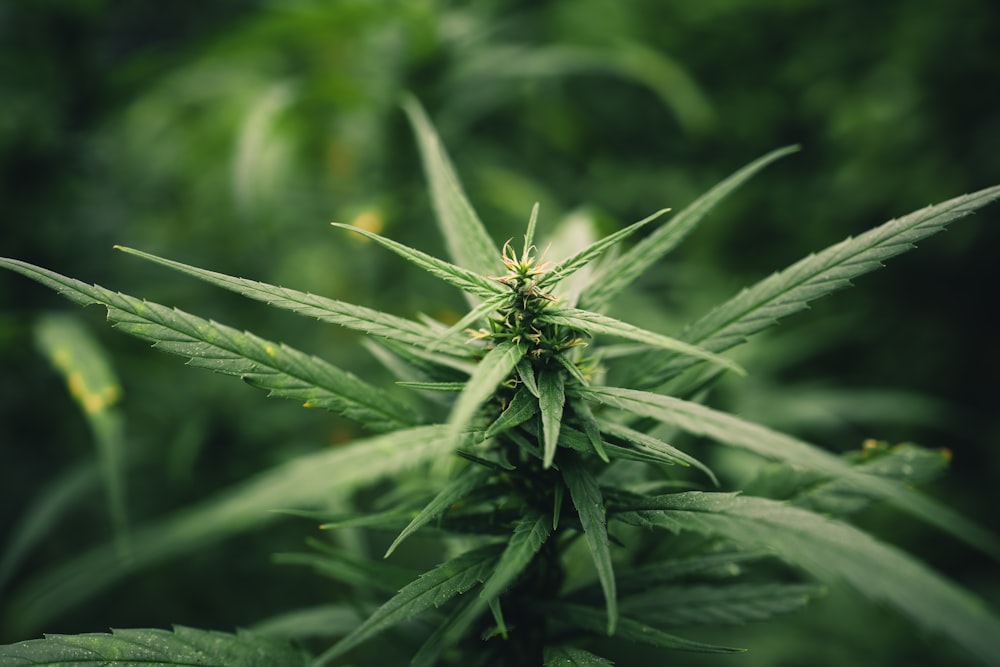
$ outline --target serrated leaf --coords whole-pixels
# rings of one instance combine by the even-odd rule
[[[703,585],[648,587],[645,592],[623,599],[621,604],[622,614],[656,626],[735,625],[765,620],[774,616],[798,610],[823,592],[822,587],[810,584],[768,583],[743,583],[726,585]]]
[[[733,576],[739,573],[739,565],[744,562],[759,559],[769,554],[764,550],[754,551],[747,549],[742,550],[662,560],[631,568],[619,568],[617,575],[617,583],[620,591],[624,594],[644,591],[667,582],[694,575],[710,575],[714,573],[718,576]]]
[[[748,450],[766,458],[781,460],[790,465],[818,472],[853,488],[889,502],[898,508],[915,516],[1000,559],[1000,541],[997,537],[950,509],[893,480],[870,474],[817,447],[787,435],[700,404],[654,393],[628,389],[592,386],[576,388],[577,393],[585,398],[639,415],[652,418],[694,434],[709,437],[723,444]]]
[[[490,298],[510,293],[509,289],[505,287],[498,281],[437,258],[418,250],[358,227],[334,222],[332,226],[358,233],[390,250],[440,279],[470,294],[486,298]]]
[[[412,425],[418,418],[409,407],[383,391],[317,357],[310,356],[283,344],[274,343],[245,332],[174,309],[88,284],[18,260],[0,259],[1,265],[50,287],[80,305],[101,304],[108,308],[108,317],[120,331],[154,342],[154,348],[189,358],[189,364],[225,374],[238,376],[254,386],[269,390],[269,395],[303,401],[307,406],[333,409],[378,431]]]
[[[942,230],[950,222],[968,214],[1000,197],[1000,186],[994,186],[915,211],[900,218],[891,220],[856,237],[850,237],[818,253],[813,254],[745,289],[684,329],[679,338],[714,352],[720,352],[745,342],[748,337],[772,326],[780,320],[806,308],[809,302],[850,285],[851,279],[880,267],[885,260],[911,249],[916,242]],[[679,358],[651,360],[643,367],[644,386],[655,386],[693,365],[690,359]]]
[[[605,630],[608,635],[615,634],[618,621],[616,582],[612,564],[607,530],[604,500],[596,480],[575,456],[569,456],[560,461],[560,469],[584,530],[585,536],[605,598],[606,612],[606,621]]]
[[[694,457],[652,436],[614,422],[601,422],[601,429],[609,435],[620,438],[630,444],[632,448],[655,457],[660,461],[664,463],[694,467],[706,474],[715,486],[718,486],[718,479],[709,467]]]
[[[553,308],[545,311],[541,317],[541,321],[584,331],[592,335],[600,334],[637,341],[647,345],[708,361],[727,368],[741,375],[746,375],[745,371],[732,360],[680,340],[645,330],[617,319],[589,311],[565,308]]]
[[[448,507],[466,497],[471,491],[485,482],[489,476],[488,471],[466,468],[459,471],[457,477],[450,482],[418,513],[389,546],[384,556],[388,558],[404,539],[445,511]]]
[[[543,289],[553,286],[572,275],[577,271],[593,261],[610,248],[628,237],[650,222],[658,218],[671,209],[662,209],[647,217],[599,240],[558,264],[552,269],[544,274],[538,281],[538,286]]]
[[[384,562],[358,557],[332,545],[310,537],[307,542],[317,552],[297,553],[279,553],[274,555],[273,559],[276,564],[305,566],[311,568],[318,573],[335,581],[346,583],[356,588],[368,588],[383,594],[393,594],[416,577],[418,572]]]
[[[643,525],[663,527],[672,531],[692,530],[705,535],[724,538],[745,546],[767,549],[783,560],[803,568],[826,580],[842,579],[870,598],[889,603],[927,628],[944,633],[989,665],[1000,664],[1000,622],[979,599],[943,578],[903,552],[872,537],[848,524],[776,501],[725,493],[690,492],[669,495],[638,501],[646,508],[615,515],[622,520],[638,519]]]
[[[675,247],[690,233],[708,212],[724,198],[739,186],[769,164],[782,157],[798,150],[795,145],[773,151],[745,166],[715,186],[679,213],[668,223],[641,241],[633,248],[597,272],[583,293],[586,297],[585,308],[600,310],[612,302],[614,298],[646,271],[653,264]]]
[[[8,598],[9,631],[23,634],[33,632],[46,620],[85,601],[139,569],[182,555],[245,530],[263,525],[280,517],[275,508],[315,507],[325,505],[381,478],[394,475],[449,454],[454,443],[446,426],[434,425],[409,429],[369,438],[302,456],[276,467],[218,495],[171,515],[134,529],[130,559],[122,562],[112,544],[98,547],[21,585],[15,597]]]
[[[544,667],[613,667],[614,663],[587,651],[571,646],[560,646],[554,647],[546,646],[543,653]]]
[[[239,278],[189,265],[123,246],[114,246],[119,250],[184,273],[219,287],[272,306],[369,334],[424,348],[440,342],[441,335],[416,322],[376,310],[300,291],[243,278]],[[448,350],[464,351],[457,347]]]
[[[551,517],[538,513],[532,513],[516,523],[510,539],[493,572],[483,585],[480,595],[485,601],[499,597],[516,579],[527,566],[551,534]]]
[[[507,406],[497,419],[489,426],[485,433],[485,438],[491,438],[525,422],[537,413],[539,409],[539,402],[526,387],[520,387],[511,399]]]
[[[574,400],[571,403],[571,407],[574,413],[582,424],[584,433],[590,442],[595,452],[605,463],[609,463],[610,461],[603,443],[600,425],[596,418],[595,418],[589,405],[586,401]]]
[[[497,387],[507,379],[519,361],[525,356],[527,349],[523,344],[503,341],[484,356],[467,382],[466,387],[456,400],[449,417],[448,424],[456,435],[469,424],[478,409],[493,396]]]
[[[432,196],[433,205],[450,254],[455,263],[467,269],[485,274],[499,273],[502,269],[500,252],[476,214],[464,193],[441,141],[419,102],[414,97],[407,97],[403,104],[417,138]]]
[[[745,651],[745,649],[710,644],[682,638],[663,631],[630,618],[621,617],[619,621],[615,637],[620,640],[637,642],[663,648],[703,653],[736,653]],[[550,605],[550,616],[560,623],[592,632],[601,632],[604,628],[604,614],[598,609],[582,605],[561,603]]]
[[[553,463],[557,447],[565,400],[564,381],[562,373],[557,370],[549,368],[543,368],[540,372],[538,378],[538,386],[540,393],[538,403],[541,416],[543,443],[543,468],[550,468]]]
[[[401,589],[399,593],[376,610],[354,631],[317,658],[314,664],[318,665],[325,664],[354,647],[398,623],[415,617],[432,607],[439,607],[455,596],[463,593],[488,577],[496,565],[499,558],[499,549],[494,545],[489,545],[465,553],[437,566]]]
[[[29,640],[0,647],[0,663],[7,667],[45,666],[50,667],[81,667],[95,665],[113,665],[117,667],[230,667],[237,664],[246,667],[281,667],[307,664],[304,654],[284,642],[246,632],[230,634],[178,626],[172,631],[156,629],[113,630],[112,634],[94,633],[74,635],[49,635],[44,639]]]

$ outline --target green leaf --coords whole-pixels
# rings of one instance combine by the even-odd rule
[[[632,568],[618,568],[617,579],[619,590],[628,594],[644,591],[667,582],[694,575],[700,575],[720,577],[725,576],[734,576],[740,573],[740,564],[748,561],[760,559],[768,554],[766,550],[755,551],[743,550],[661,560]]]
[[[819,448],[768,428],[690,401],[637,390],[593,386],[576,388],[577,393],[585,398],[639,415],[652,418],[694,434],[709,437],[720,443],[748,450],[766,458],[781,460],[790,465],[818,472],[841,481],[842,489],[851,488],[888,501],[896,507],[921,519],[1000,559],[1000,539],[952,510],[921,495],[896,481],[870,474]]]
[[[742,168],[715,186],[679,213],[668,223],[641,241],[633,248],[605,266],[595,274],[590,284],[583,290],[586,300],[584,306],[591,309],[601,310],[612,302],[616,296],[645,272],[648,268],[680,243],[712,208],[739,186],[769,164],[782,157],[798,150],[795,145],[773,151]]]
[[[543,658],[545,667],[612,667],[614,663],[582,649],[570,646],[561,646],[553,647],[547,646],[544,650]]]
[[[354,631],[317,658],[314,664],[319,665],[326,664],[354,647],[398,623],[415,617],[432,607],[439,607],[455,596],[464,593],[490,575],[497,563],[499,551],[496,545],[489,545],[465,553],[437,566],[401,589],[399,593],[376,610]]]
[[[243,667],[281,667],[307,664],[305,655],[285,642],[245,632],[230,634],[178,626],[172,631],[156,629],[115,630],[112,634],[96,633],[73,635],[49,635],[44,639],[30,640],[0,647],[0,664],[7,666],[83,667],[93,665],[113,665],[119,667],[230,667],[237,664]]]
[[[81,306],[99,303],[107,307],[109,320],[121,331],[153,342],[156,349],[189,358],[189,365],[207,368],[215,372],[238,376],[252,385],[269,390],[269,395],[303,401],[307,407],[320,407],[334,410],[377,430],[386,430],[411,425],[418,419],[410,408],[392,396],[323,360],[278,343],[173,309],[85,283],[17,260],[0,259],[0,265],[20,273],[53,289]]]
[[[706,585],[650,587],[644,592],[621,601],[622,614],[657,626],[734,625],[765,620],[774,616],[798,610],[824,591],[820,586],[808,584],[768,583],[745,583],[729,585]]]
[[[724,538],[745,546],[767,549],[785,561],[803,568],[826,580],[842,579],[867,596],[890,604],[927,628],[944,633],[973,653],[986,664],[1000,664],[1000,622],[979,599],[948,581],[896,548],[882,543],[848,524],[776,501],[723,493],[690,492],[639,500],[643,508],[615,515],[623,521],[636,520],[640,525],[664,527],[672,531],[692,530],[705,535]]]
[[[503,340],[484,356],[467,382],[466,387],[456,400],[448,420],[452,433],[457,434],[470,423],[478,409],[493,396],[497,387],[508,378],[514,368],[527,352],[526,345]]]
[[[615,637],[619,640],[637,642],[663,648],[703,653],[736,653],[745,651],[745,649],[709,644],[686,639],[667,633],[633,619],[622,617],[619,621]],[[602,632],[604,628],[604,615],[597,609],[582,605],[561,603],[550,605],[550,617],[563,624],[593,632]]]
[[[600,425],[594,416],[590,407],[586,401],[574,400],[571,403],[571,407],[574,413],[582,424],[584,433],[590,442],[595,452],[605,463],[611,462],[604,447]]]
[[[614,635],[618,621],[616,584],[612,563],[608,538],[604,500],[596,480],[575,456],[569,456],[560,461],[560,469],[584,530],[585,536],[605,598],[606,608],[606,624],[605,629],[608,635]]]
[[[0,592],[6,587],[21,564],[27,560],[34,549],[47,540],[50,535],[57,534],[60,524],[65,525],[69,520],[69,516],[93,496],[98,486],[99,477],[97,466],[89,461],[74,466],[38,487],[31,497],[21,499],[18,519],[5,534],[3,551],[0,555]]]
[[[362,619],[356,606],[345,604],[328,604],[319,606],[290,610],[256,623],[249,628],[254,634],[289,640],[299,640],[308,638],[341,636],[347,634],[359,625]]]
[[[652,332],[604,315],[579,309],[559,308],[545,311],[541,317],[541,321],[564,326],[584,331],[592,335],[600,334],[632,340],[648,345],[719,364],[741,375],[746,375],[745,371],[732,360],[680,340]]]
[[[549,368],[545,368],[540,371],[538,378],[538,385],[540,393],[538,402],[541,415],[543,442],[543,468],[551,467],[556,453],[565,400],[563,374],[557,370]]]
[[[388,558],[403,540],[443,512],[454,503],[466,497],[471,491],[485,482],[489,476],[487,471],[479,469],[462,468],[456,478],[449,483],[421,510],[388,547],[384,557]]]
[[[311,568],[317,573],[330,579],[347,584],[359,589],[376,591],[382,594],[393,594],[415,578],[418,573],[410,569],[398,567],[383,561],[377,561],[357,556],[326,542],[310,537],[306,542],[318,552],[298,553],[279,553],[274,555],[273,559],[276,564],[305,566]]]
[[[85,327],[72,317],[54,314],[41,317],[35,325],[35,340],[40,350],[65,379],[69,392],[80,408],[90,428],[96,448],[107,498],[108,508],[119,549],[123,557],[127,557],[129,546],[126,506],[124,417],[116,405],[123,391],[104,351]]]
[[[502,271],[501,254],[467,199],[441,141],[422,107],[415,98],[408,96],[403,104],[417,138],[430,188],[434,207],[450,255],[457,264],[467,269],[484,274],[498,273]]]
[[[224,274],[199,268],[126,247],[115,246],[120,250],[192,276],[217,286],[272,306],[369,334],[387,338],[407,344],[425,348],[440,341],[441,335],[416,322],[368,308],[308,293]],[[464,351],[456,347],[448,350]]]
[[[597,241],[573,256],[559,263],[552,269],[544,274],[538,281],[538,286],[543,289],[553,286],[593,261],[607,250],[628,237],[650,222],[658,218],[671,209],[661,209],[653,214]]]
[[[12,634],[28,634],[53,617],[84,602],[139,569],[183,555],[240,532],[263,525],[282,516],[273,509],[317,507],[340,501],[358,488],[447,455],[455,442],[444,425],[433,425],[413,428],[356,441],[302,456],[278,466],[218,495],[172,515],[133,529],[130,559],[122,562],[112,544],[98,547],[21,585],[16,596],[7,597],[8,628]]]
[[[539,403],[526,387],[522,387],[517,390],[507,406],[497,419],[489,426],[485,433],[485,438],[492,438],[528,420],[539,411]]]
[[[505,287],[498,281],[434,257],[423,252],[361,228],[335,222],[330,225],[360,234],[399,255],[440,279],[470,294],[487,298],[510,293],[509,289]]]
[[[850,238],[806,258],[742,291],[684,329],[680,338],[717,353],[745,342],[748,337],[772,326],[779,320],[806,308],[809,302],[850,285],[851,279],[880,267],[883,261],[913,248],[916,242],[942,230],[949,222],[967,215],[1000,197],[1000,186],[994,186],[918,210],[900,218],[889,221],[854,238]],[[690,359],[677,358],[660,360],[643,370],[644,386],[655,386],[693,365]]]
[[[603,432],[626,441],[632,448],[655,457],[661,462],[669,464],[678,464],[697,468],[707,475],[715,486],[719,484],[717,478],[709,467],[694,457],[654,437],[620,424],[612,422],[601,422],[601,428]]]
[[[490,577],[484,582],[480,597],[486,600],[497,598],[510,586],[528,565],[550,535],[552,521],[550,516],[536,512],[526,516],[517,523],[500,559]]]

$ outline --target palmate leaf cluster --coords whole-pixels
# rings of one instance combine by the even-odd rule
[[[601,652],[608,642],[637,642],[666,650],[735,653],[720,626],[760,621],[798,609],[823,592],[823,582],[843,582],[960,645],[984,664],[1000,664],[1000,622],[982,602],[905,553],[852,526],[848,516],[870,503],[884,502],[999,558],[998,539],[911,487],[941,470],[942,456],[913,446],[874,445],[851,459],[708,406],[702,400],[713,379],[745,370],[722,354],[947,225],[1000,196],[998,186],[927,207],[819,252],[742,291],[672,337],[611,318],[607,309],[650,266],[683,241],[713,206],[751,177],[795,148],[774,151],[738,171],[656,229],[664,210],[559,259],[538,248],[539,210],[532,210],[524,238],[497,247],[466,198],[438,137],[417,102],[405,103],[417,137],[450,260],[440,259],[368,231],[343,225],[464,292],[471,311],[451,324],[408,319],[340,301],[202,269],[130,249],[124,251],[281,309],[366,333],[375,354],[399,374],[401,389],[378,387],[321,359],[275,341],[12,259],[1,263],[83,305],[104,304],[115,327],[210,370],[235,376],[276,396],[335,411],[361,424],[373,434],[343,447],[299,458],[183,515],[132,533],[131,569],[195,548],[213,534],[256,524],[269,509],[315,510],[366,486],[420,468],[433,483],[401,487],[395,508],[373,514],[320,515],[326,529],[363,528],[389,535],[385,561],[368,561],[327,541],[311,540],[313,552],[281,555],[277,560],[305,565],[354,589],[346,603],[295,611],[261,624],[258,632],[329,640],[313,657],[248,632],[232,635],[182,628],[32,640],[0,648],[0,664],[328,664],[373,652],[373,640],[392,632],[417,665],[610,665]],[[780,500],[722,490],[714,470],[693,453],[670,443],[670,434],[690,434],[775,461],[799,482]],[[97,550],[25,593],[24,611],[82,600],[121,576],[108,550]],[[420,574],[395,561],[403,544],[417,534],[441,546],[435,566]],[[711,644],[684,634],[694,626],[714,627]]]

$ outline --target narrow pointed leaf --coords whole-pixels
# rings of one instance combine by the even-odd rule
[[[601,422],[601,429],[609,435],[623,439],[637,450],[657,456],[662,462],[694,467],[705,473],[711,480],[714,485],[718,486],[718,480],[710,468],[694,457],[654,437],[623,425],[612,422]]]
[[[741,375],[745,375],[745,371],[733,361],[707,350],[674,338],[648,331],[619,320],[593,312],[577,309],[560,308],[545,311],[541,319],[546,322],[584,331],[592,335],[601,334],[636,341],[648,345],[719,364]]]
[[[659,627],[707,625],[736,625],[766,620],[774,616],[798,610],[823,593],[823,588],[814,584],[782,583],[741,583],[726,585],[695,585],[660,587],[648,587],[643,593],[621,600],[622,614]]]
[[[773,151],[742,168],[715,186],[679,213],[668,223],[640,242],[633,248],[602,268],[583,292],[586,296],[585,308],[600,310],[612,302],[614,298],[646,271],[653,264],[679,244],[697,225],[712,208],[739,186],[769,164],[782,157],[798,150],[794,145]]]
[[[533,206],[530,214],[528,226],[524,238],[524,242],[522,256],[527,258],[530,254],[534,243],[534,239],[538,216],[540,206],[537,201]]]
[[[448,561],[427,572],[401,589],[399,593],[376,610],[353,632],[328,650],[315,661],[316,665],[326,664],[363,642],[399,623],[415,617],[433,607],[439,607],[457,595],[464,593],[489,576],[497,564],[499,549],[491,545],[467,552]]]
[[[273,343],[248,333],[174,309],[88,284],[17,260],[0,259],[0,265],[18,272],[51,288],[80,305],[101,304],[107,308],[109,320],[115,323],[117,329],[153,342],[156,349],[189,358],[189,365],[207,368],[215,372],[237,376],[253,385],[269,391],[269,395],[301,401],[308,407],[320,407],[337,411],[374,429],[385,430],[414,424],[418,418],[410,408],[392,396],[321,359],[303,353],[283,344]]]
[[[35,325],[35,340],[40,350],[63,376],[70,394],[80,408],[90,428],[96,448],[108,504],[108,510],[122,556],[126,558],[129,545],[127,523],[125,465],[125,440],[124,417],[116,405],[122,393],[121,386],[104,351],[85,328],[75,319],[66,315],[53,314],[42,317]]]
[[[912,249],[916,242],[940,231],[949,223],[968,214],[1000,197],[1000,186],[994,186],[915,211],[900,218],[891,220],[856,237],[851,237],[820,252],[810,256],[742,291],[684,329],[679,336],[684,340],[714,352],[720,352],[745,342],[748,337],[768,328],[778,321],[806,308],[809,302],[850,285],[853,278],[881,267],[885,260]],[[675,358],[662,360],[644,370],[645,386],[654,386],[672,377],[692,364],[690,359]]]
[[[478,296],[488,298],[511,292],[499,282],[486,276],[434,257],[428,254],[361,228],[335,222],[330,225],[360,234],[390,250],[440,279],[466,292]]]
[[[682,578],[696,575],[722,577],[732,577],[741,572],[740,565],[745,562],[760,559],[770,554],[766,549],[756,550],[743,549],[738,551],[733,551],[662,560],[633,568],[620,568],[617,572],[617,583],[622,594],[640,593],[653,587]]]
[[[443,512],[454,503],[459,501],[465,497],[474,489],[485,481],[488,476],[478,469],[463,469],[458,476],[443,488],[413,519],[388,547],[384,557],[388,558],[403,540]]]
[[[133,529],[130,559],[122,562],[113,544],[97,547],[62,565],[21,583],[16,594],[4,600],[11,615],[8,629],[13,634],[31,634],[52,618],[87,601],[129,575],[147,567],[179,557],[241,532],[264,525],[283,516],[273,510],[281,508],[315,508],[345,498],[356,489],[447,455],[454,443],[445,425],[432,425],[392,432],[301,456],[184,510]]]
[[[0,647],[0,664],[14,666],[81,667],[85,665],[114,665],[118,667],[230,667],[234,665],[249,667],[263,667],[307,665],[306,656],[286,642],[246,632],[231,634],[178,626],[172,631],[157,629],[114,630],[112,634],[96,633],[73,635],[50,635],[43,639],[29,640]]]
[[[612,563],[608,538],[604,500],[596,480],[574,455],[561,461],[561,471],[584,530],[585,536],[605,598],[606,610],[606,621],[605,630],[609,636],[615,633],[618,620],[616,583]]]
[[[522,359],[516,366],[517,373],[520,380],[529,391],[533,395],[537,398],[541,396],[538,388],[534,369],[530,362],[526,359]]]
[[[955,512],[896,481],[870,474],[815,446],[766,427],[696,403],[654,393],[609,387],[582,387],[575,390],[583,397],[639,415],[652,418],[694,434],[710,437],[720,443],[748,450],[767,458],[780,460],[792,466],[814,471],[839,481],[843,488],[853,488],[889,502],[899,509],[909,513],[951,534],[996,558],[1000,558],[1000,541],[997,537]]]
[[[565,400],[564,381],[562,373],[555,369],[547,368],[541,370],[538,379],[538,385],[540,393],[538,404],[541,415],[543,442],[543,468],[549,468],[553,463],[557,447]]]
[[[611,661],[584,650],[571,646],[561,646],[553,647],[548,646],[544,648],[543,661],[543,667],[614,667]]]
[[[417,138],[432,196],[433,205],[451,257],[455,263],[467,269],[485,274],[491,274],[501,271],[500,253],[464,193],[441,141],[419,102],[414,97],[407,97],[403,104]]]
[[[492,438],[528,420],[538,412],[538,401],[526,388],[521,387],[516,392],[503,412],[489,427],[485,433],[485,437]]]
[[[480,595],[485,600],[497,598],[508,589],[529,564],[551,534],[551,516],[537,513],[527,515],[516,524],[506,547],[490,577],[484,583]]]
[[[679,637],[632,619],[622,617],[619,621],[616,637],[621,640],[636,642],[663,648],[703,653],[736,653],[745,651],[745,649],[709,644]],[[586,606],[573,604],[551,605],[551,615],[562,623],[593,632],[601,632],[604,620],[603,615],[598,609]]]
[[[541,277],[538,281],[539,288],[546,288],[557,284],[596,259],[609,249],[633,234],[648,223],[658,218],[671,209],[662,209],[647,217],[597,241],[573,256],[561,262]]]
[[[805,569],[826,580],[842,579],[868,597],[889,603],[927,628],[944,633],[989,665],[1000,664],[1000,622],[979,599],[948,581],[898,549],[877,540],[848,524],[773,500],[720,493],[691,492],[668,495],[640,501],[652,509],[632,511],[618,517],[626,521],[632,516],[641,520],[644,525],[657,525],[673,531],[692,530],[705,535],[725,538],[742,545],[768,549],[784,560]]]
[[[485,355],[467,382],[465,390],[458,397],[452,410],[448,423],[456,434],[468,425],[479,408],[494,395],[497,386],[506,380],[517,364],[526,354],[527,349],[524,345],[507,341],[503,341]]]
[[[575,400],[570,403],[573,411],[582,423],[584,432],[593,447],[596,454],[606,463],[610,462],[603,443],[600,425],[594,416],[590,407],[586,401]]]
[[[199,268],[126,247],[116,246],[119,250],[187,274],[217,286],[240,294],[246,297],[289,311],[370,334],[425,348],[438,341],[441,336],[422,324],[386,313],[356,305],[308,293],[224,274]]]

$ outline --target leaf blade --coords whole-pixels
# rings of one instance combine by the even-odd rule
[[[233,634],[176,626],[173,631],[154,629],[114,630],[111,634],[93,633],[74,635],[50,635],[43,639],[29,640],[0,647],[0,662],[6,665],[44,665],[69,667],[96,664],[126,667],[190,667],[220,667],[237,664],[249,667],[270,667],[274,665],[307,665],[304,654],[285,642],[245,632]]]
[[[237,376],[255,386],[269,391],[269,395],[304,401],[308,407],[322,407],[334,410],[377,430],[405,427],[416,422],[417,416],[408,406],[385,392],[317,357],[308,355],[286,345],[271,342],[251,334],[174,309],[85,283],[27,263],[8,259],[0,259],[0,264],[53,289],[80,305],[101,304],[107,308],[109,320],[126,333],[153,342],[156,349],[187,357],[189,364],[224,374]]]
[[[564,482],[569,490],[571,499],[577,510],[605,599],[606,613],[606,631],[608,635],[614,635],[618,624],[618,614],[616,584],[608,538],[604,500],[596,480],[576,457],[566,457],[560,464]]]
[[[877,540],[848,524],[773,500],[723,493],[689,492],[656,497],[656,509],[642,513],[646,519],[671,530],[690,529],[705,535],[721,536],[739,543],[770,550],[784,560],[801,567],[824,579],[842,579],[869,597],[887,602],[928,628],[944,633],[988,664],[1000,662],[1000,622],[979,599],[951,583],[905,553]]]
[[[711,209],[738,187],[762,169],[778,159],[798,150],[798,146],[790,146],[773,151],[750,163],[719,183],[680,212],[666,225],[657,230],[630,250],[598,271],[583,292],[586,296],[585,307],[592,309],[602,309],[652,265],[671,250],[690,233]]]
[[[440,138],[419,102],[411,95],[403,100],[403,107],[415,132],[432,196],[433,205],[451,257],[459,266],[485,274],[501,272],[500,252],[469,202],[454,171]]]

